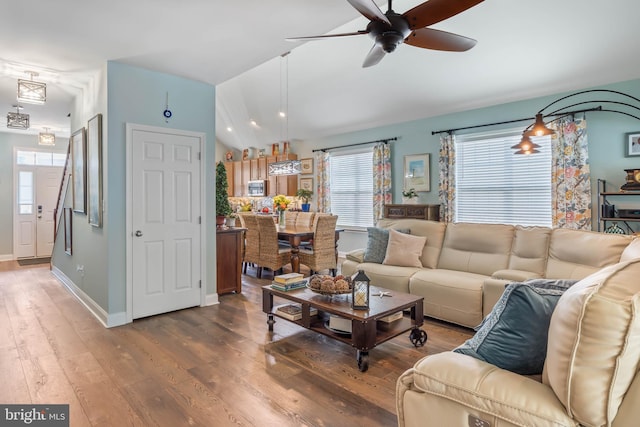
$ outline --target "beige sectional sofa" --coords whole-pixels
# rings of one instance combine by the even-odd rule
[[[446,223],[423,220],[402,218],[398,219],[381,219],[376,226],[383,228],[410,229],[410,235],[425,236],[426,240],[420,259],[422,267],[410,267],[364,262],[364,248],[348,253],[342,265],[342,274],[350,275],[361,269],[365,271],[373,285],[424,296],[424,315],[474,328],[488,314],[503,292],[506,283],[536,278],[563,279],[581,279],[602,268],[619,262],[622,253],[632,240],[631,236],[562,229],[552,229],[541,227],[526,227],[496,224]]]
[[[399,427],[477,426],[482,427],[565,427],[598,426],[627,427],[640,425],[640,283],[640,239],[636,239],[621,256],[619,263],[603,268],[572,285],[561,296],[551,315],[548,331],[546,355],[541,377],[521,375],[467,355],[454,352],[443,352],[422,358],[397,379],[396,405]],[[602,249],[611,255],[610,246]]]

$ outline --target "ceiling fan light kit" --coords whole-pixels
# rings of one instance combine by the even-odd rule
[[[347,0],[353,7],[370,21],[365,30],[349,33],[291,38],[286,40],[293,41],[306,41],[367,34],[374,39],[374,45],[363,62],[363,67],[370,67],[380,62],[386,53],[392,53],[400,44],[405,43],[420,48],[445,51],[460,52],[470,49],[476,44],[476,40],[459,35],[433,29],[427,27],[456,15],[482,2],[484,0],[429,0],[411,9],[403,14],[398,14],[392,10],[392,0],[388,0],[388,10],[384,14],[372,0]]]

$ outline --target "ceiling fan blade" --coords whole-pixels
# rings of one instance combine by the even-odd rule
[[[386,53],[380,44],[376,43],[369,52],[363,63],[362,67],[364,68],[372,66],[378,64],[385,55]]]
[[[484,0],[430,0],[411,9],[403,14],[412,30],[429,26],[458,14],[482,2]]]
[[[370,32],[366,30],[360,30],[360,31],[348,33],[331,34],[325,35],[316,36],[296,37],[286,38],[287,41],[314,40],[320,40],[330,38],[341,37],[354,36],[366,34]]]
[[[418,47],[428,49],[446,51],[460,52],[468,50],[475,46],[476,40],[463,36],[439,30],[428,28],[422,28],[412,32],[404,41],[407,44]]]
[[[373,0],[347,0],[350,4],[364,16],[372,21],[375,20],[381,21],[391,25],[389,20],[374,2]]]

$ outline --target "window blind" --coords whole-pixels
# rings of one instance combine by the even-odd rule
[[[521,131],[516,132],[510,131],[499,134],[476,134],[457,137],[456,146],[456,206],[455,210],[456,222],[498,223],[529,226],[544,226],[551,227],[551,144],[549,136],[531,139],[541,146],[540,152],[532,155],[514,155],[514,150],[509,147],[519,143],[522,136]]]
[[[334,215],[338,215],[338,225],[345,227],[369,227],[373,225],[373,150],[331,154],[330,161],[330,177],[331,211]]]

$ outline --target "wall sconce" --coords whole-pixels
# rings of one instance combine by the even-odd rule
[[[40,132],[38,136],[38,143],[39,145],[48,146],[54,146],[55,144],[55,134],[53,133],[48,132],[49,128],[45,127],[44,132]]]
[[[30,128],[30,118],[28,114],[24,114],[19,112],[22,107],[18,105],[13,105],[16,109],[16,113],[10,112],[7,113],[7,128],[26,130]]]
[[[619,91],[604,89],[591,89],[578,92],[564,96],[550,103],[537,112],[535,116],[535,122],[531,124],[524,130],[522,140],[511,148],[517,150],[514,154],[534,154],[540,152],[535,149],[541,147],[530,140],[530,136],[543,136],[555,134],[555,131],[547,127],[547,125],[568,116],[578,113],[592,111],[612,112],[622,114],[640,120],[637,115],[615,109],[603,108],[599,106],[591,108],[579,110],[569,111],[569,109],[582,105],[599,103],[630,108],[640,111],[640,106],[632,104],[626,101],[633,100],[640,105],[640,99]],[[582,101],[569,104],[549,112],[544,111],[564,100],[588,93],[596,93],[607,94],[614,97],[619,97],[625,101],[620,101],[613,99],[601,99]],[[544,119],[552,116],[555,118],[544,123]]]
[[[38,75],[38,73],[32,72],[28,72],[31,76],[31,80],[18,79],[17,96],[17,101],[22,102],[36,104],[44,104],[46,101],[46,85],[45,83],[33,81],[33,77]]]

